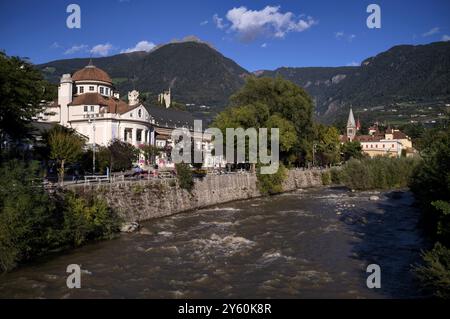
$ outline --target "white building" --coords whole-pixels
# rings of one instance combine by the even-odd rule
[[[136,147],[145,144],[155,145],[162,148],[173,146],[171,139],[171,132],[176,128],[186,127],[193,132],[194,119],[190,113],[163,107],[145,105],[139,101],[139,92],[133,91],[128,93],[128,103],[121,100],[119,94],[114,88],[112,80],[106,72],[95,66],[90,62],[87,66],[71,75],[66,73],[62,76],[58,90],[58,99],[47,106],[40,116],[38,120],[42,122],[53,123],[72,128],[87,138],[90,145],[96,145],[107,146],[112,140],[117,139],[130,143]],[[209,167],[215,166],[217,159],[212,159],[210,152],[205,157],[205,165]],[[159,164],[163,166],[174,166],[162,156]],[[206,149],[210,149],[209,141],[201,141],[207,144]],[[143,158],[139,161],[143,163]]]

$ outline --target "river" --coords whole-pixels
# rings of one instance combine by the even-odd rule
[[[276,196],[231,203],[145,222],[141,233],[125,234],[114,240],[96,243],[62,254],[45,258],[0,277],[0,298],[419,298],[423,296],[411,271],[411,265],[420,260],[420,251],[429,245],[418,227],[419,211],[412,206],[413,198],[409,192],[382,193],[380,201],[369,201],[370,193],[352,193],[342,188],[324,188],[297,191]],[[70,264],[79,264],[82,268],[81,289],[67,289],[65,268]],[[381,289],[368,289],[366,283],[366,266],[375,263],[381,266]]]

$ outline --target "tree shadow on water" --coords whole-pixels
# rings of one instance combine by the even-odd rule
[[[347,224],[356,239],[353,243],[352,256],[367,265],[376,264],[380,266],[381,272],[381,288],[374,289],[374,293],[379,294],[381,298],[425,298],[430,296],[420,288],[420,284],[412,270],[413,265],[421,262],[421,251],[430,248],[430,242],[418,225],[420,218],[420,210],[414,206],[414,196],[408,191],[403,192],[395,191],[382,194],[380,201],[369,202],[362,208],[357,205],[352,211],[348,212],[341,217],[341,221]],[[365,283],[370,273],[366,273],[364,269],[361,273],[361,282]]]

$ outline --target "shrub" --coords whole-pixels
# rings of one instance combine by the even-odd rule
[[[189,165],[185,163],[181,163],[175,165],[177,175],[177,179],[179,184],[181,188],[188,190],[190,192],[192,191],[194,184],[193,176],[192,171]]]
[[[90,240],[107,239],[111,238],[115,232],[119,231],[120,223],[120,218],[110,209],[105,201],[94,196],[82,197],[76,195],[75,193],[70,192],[65,195],[66,206],[66,210],[64,214],[64,225],[62,233],[70,246],[78,246]]]
[[[425,265],[421,266],[416,266],[414,270],[418,277],[423,282],[424,286],[431,289],[436,297],[447,299],[450,299],[450,249],[437,242],[432,250],[424,253],[422,255]]]
[[[287,175],[287,171],[285,167],[280,162],[280,166],[275,174],[260,174],[260,170],[258,167],[257,175],[258,183],[258,187],[262,195],[271,195],[283,192],[282,184],[285,179]]]
[[[398,158],[378,157],[373,159],[367,158],[361,160],[353,159],[346,163],[339,174],[339,180],[345,185],[350,188],[359,190],[382,189],[391,189],[407,187],[409,184],[413,172],[419,161],[417,159],[407,158]]]
[[[330,185],[331,183],[331,173],[329,171],[325,171],[324,173],[323,171],[321,178],[322,176],[322,184],[325,185]]]
[[[92,196],[82,197],[70,192],[56,196],[50,197],[43,187],[43,181],[39,173],[37,163],[23,163],[15,160],[4,164],[0,166],[0,270],[5,271],[11,270],[19,263],[27,261],[55,250],[81,245],[89,240],[109,238],[119,229],[120,220],[117,216],[107,205],[105,201]]]
[[[3,164],[0,168],[0,270],[7,271],[11,269],[19,262],[28,260],[37,255],[40,255],[54,247],[55,241],[54,227],[57,226],[58,221],[55,212],[54,205],[42,186],[42,180],[39,178],[38,167],[36,163],[26,164],[16,160]]]

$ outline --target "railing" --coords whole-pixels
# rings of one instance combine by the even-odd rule
[[[93,175],[89,176],[84,176],[84,180],[85,184],[89,184],[91,182],[95,182],[99,183],[106,182],[110,182],[110,178],[109,175]]]

